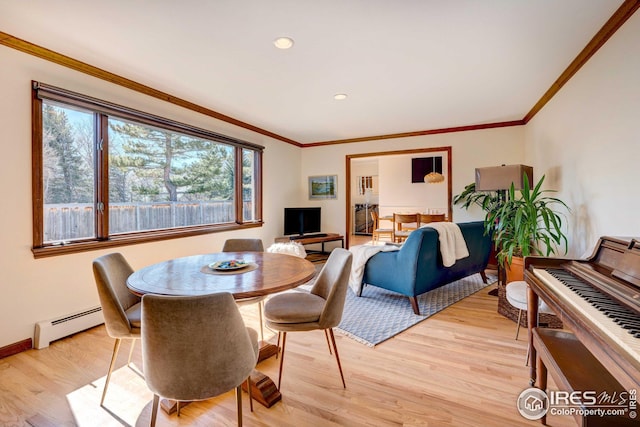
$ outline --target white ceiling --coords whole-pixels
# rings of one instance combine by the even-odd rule
[[[0,0],[0,30],[12,35],[302,143],[363,137],[522,119],[621,4],[620,0],[189,0]],[[271,42],[280,35],[294,38],[294,48],[285,51],[276,49]],[[346,101],[334,101],[333,94],[348,93]]]

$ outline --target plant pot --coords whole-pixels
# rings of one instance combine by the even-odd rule
[[[506,264],[505,268],[506,276],[506,283],[509,283],[513,281],[524,281],[524,258],[518,257],[513,256],[510,264]]]

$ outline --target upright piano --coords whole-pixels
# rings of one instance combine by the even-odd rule
[[[536,257],[525,257],[525,280],[529,286],[528,295],[528,314],[531,386],[536,382],[536,353],[533,344],[532,328],[537,327],[538,298],[542,298],[562,321],[565,329],[569,329],[582,345],[615,379],[624,390],[640,390],[640,241],[633,239],[601,237],[591,257],[582,260]],[[575,363],[580,364],[580,355],[575,355]]]

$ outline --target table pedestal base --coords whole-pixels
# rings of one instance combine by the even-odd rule
[[[279,401],[280,401],[282,397],[274,382],[267,376],[256,370],[254,370],[250,377],[251,393],[254,400],[266,407],[269,408]],[[169,415],[177,412],[177,401],[169,399],[160,399],[160,407]],[[188,405],[191,401],[181,401],[180,404],[181,409]],[[242,390],[247,392],[247,384],[245,380],[242,385]]]
[[[169,415],[174,413],[177,412],[177,407],[178,401],[174,400],[161,398],[160,401],[160,407]],[[191,401],[179,401],[181,409],[188,405]]]
[[[269,343],[265,341],[259,341],[259,354],[257,364],[273,356],[277,355],[279,350],[277,346],[273,344]]]
[[[251,373],[250,379],[252,398],[264,406],[268,408],[274,404],[281,400],[281,395],[274,382],[267,376],[256,370]],[[258,363],[270,357],[277,355],[280,349],[275,345],[261,340],[259,344],[260,347],[258,359]],[[242,386],[243,390],[247,391],[246,382]]]
[[[274,382],[267,376],[256,370],[254,370],[250,377],[250,381],[252,398],[264,406],[269,408],[279,401],[281,400],[281,395]],[[242,385],[243,390],[247,392],[246,383],[245,381]]]
[[[281,400],[281,395],[274,382],[267,376],[256,370],[251,373],[250,379],[252,398],[266,407],[269,408],[276,403]],[[258,363],[277,354],[279,350],[277,346],[264,341],[260,341],[259,346],[259,350]],[[177,412],[177,401],[169,399],[160,399],[160,407],[168,414],[172,414]],[[181,408],[189,404],[189,401],[180,401]],[[246,381],[242,385],[242,390],[247,391]]]

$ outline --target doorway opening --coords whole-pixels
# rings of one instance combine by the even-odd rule
[[[346,156],[346,224],[345,243],[346,247],[366,243],[372,240],[372,227],[371,210],[376,211],[379,216],[387,216],[397,212],[424,213],[444,213],[448,221],[452,221],[452,165],[451,146],[381,152],[361,153]],[[412,160],[426,158],[441,158],[443,181],[438,183],[412,182],[412,163],[419,163]],[[390,228],[393,223],[381,223],[379,227]]]

